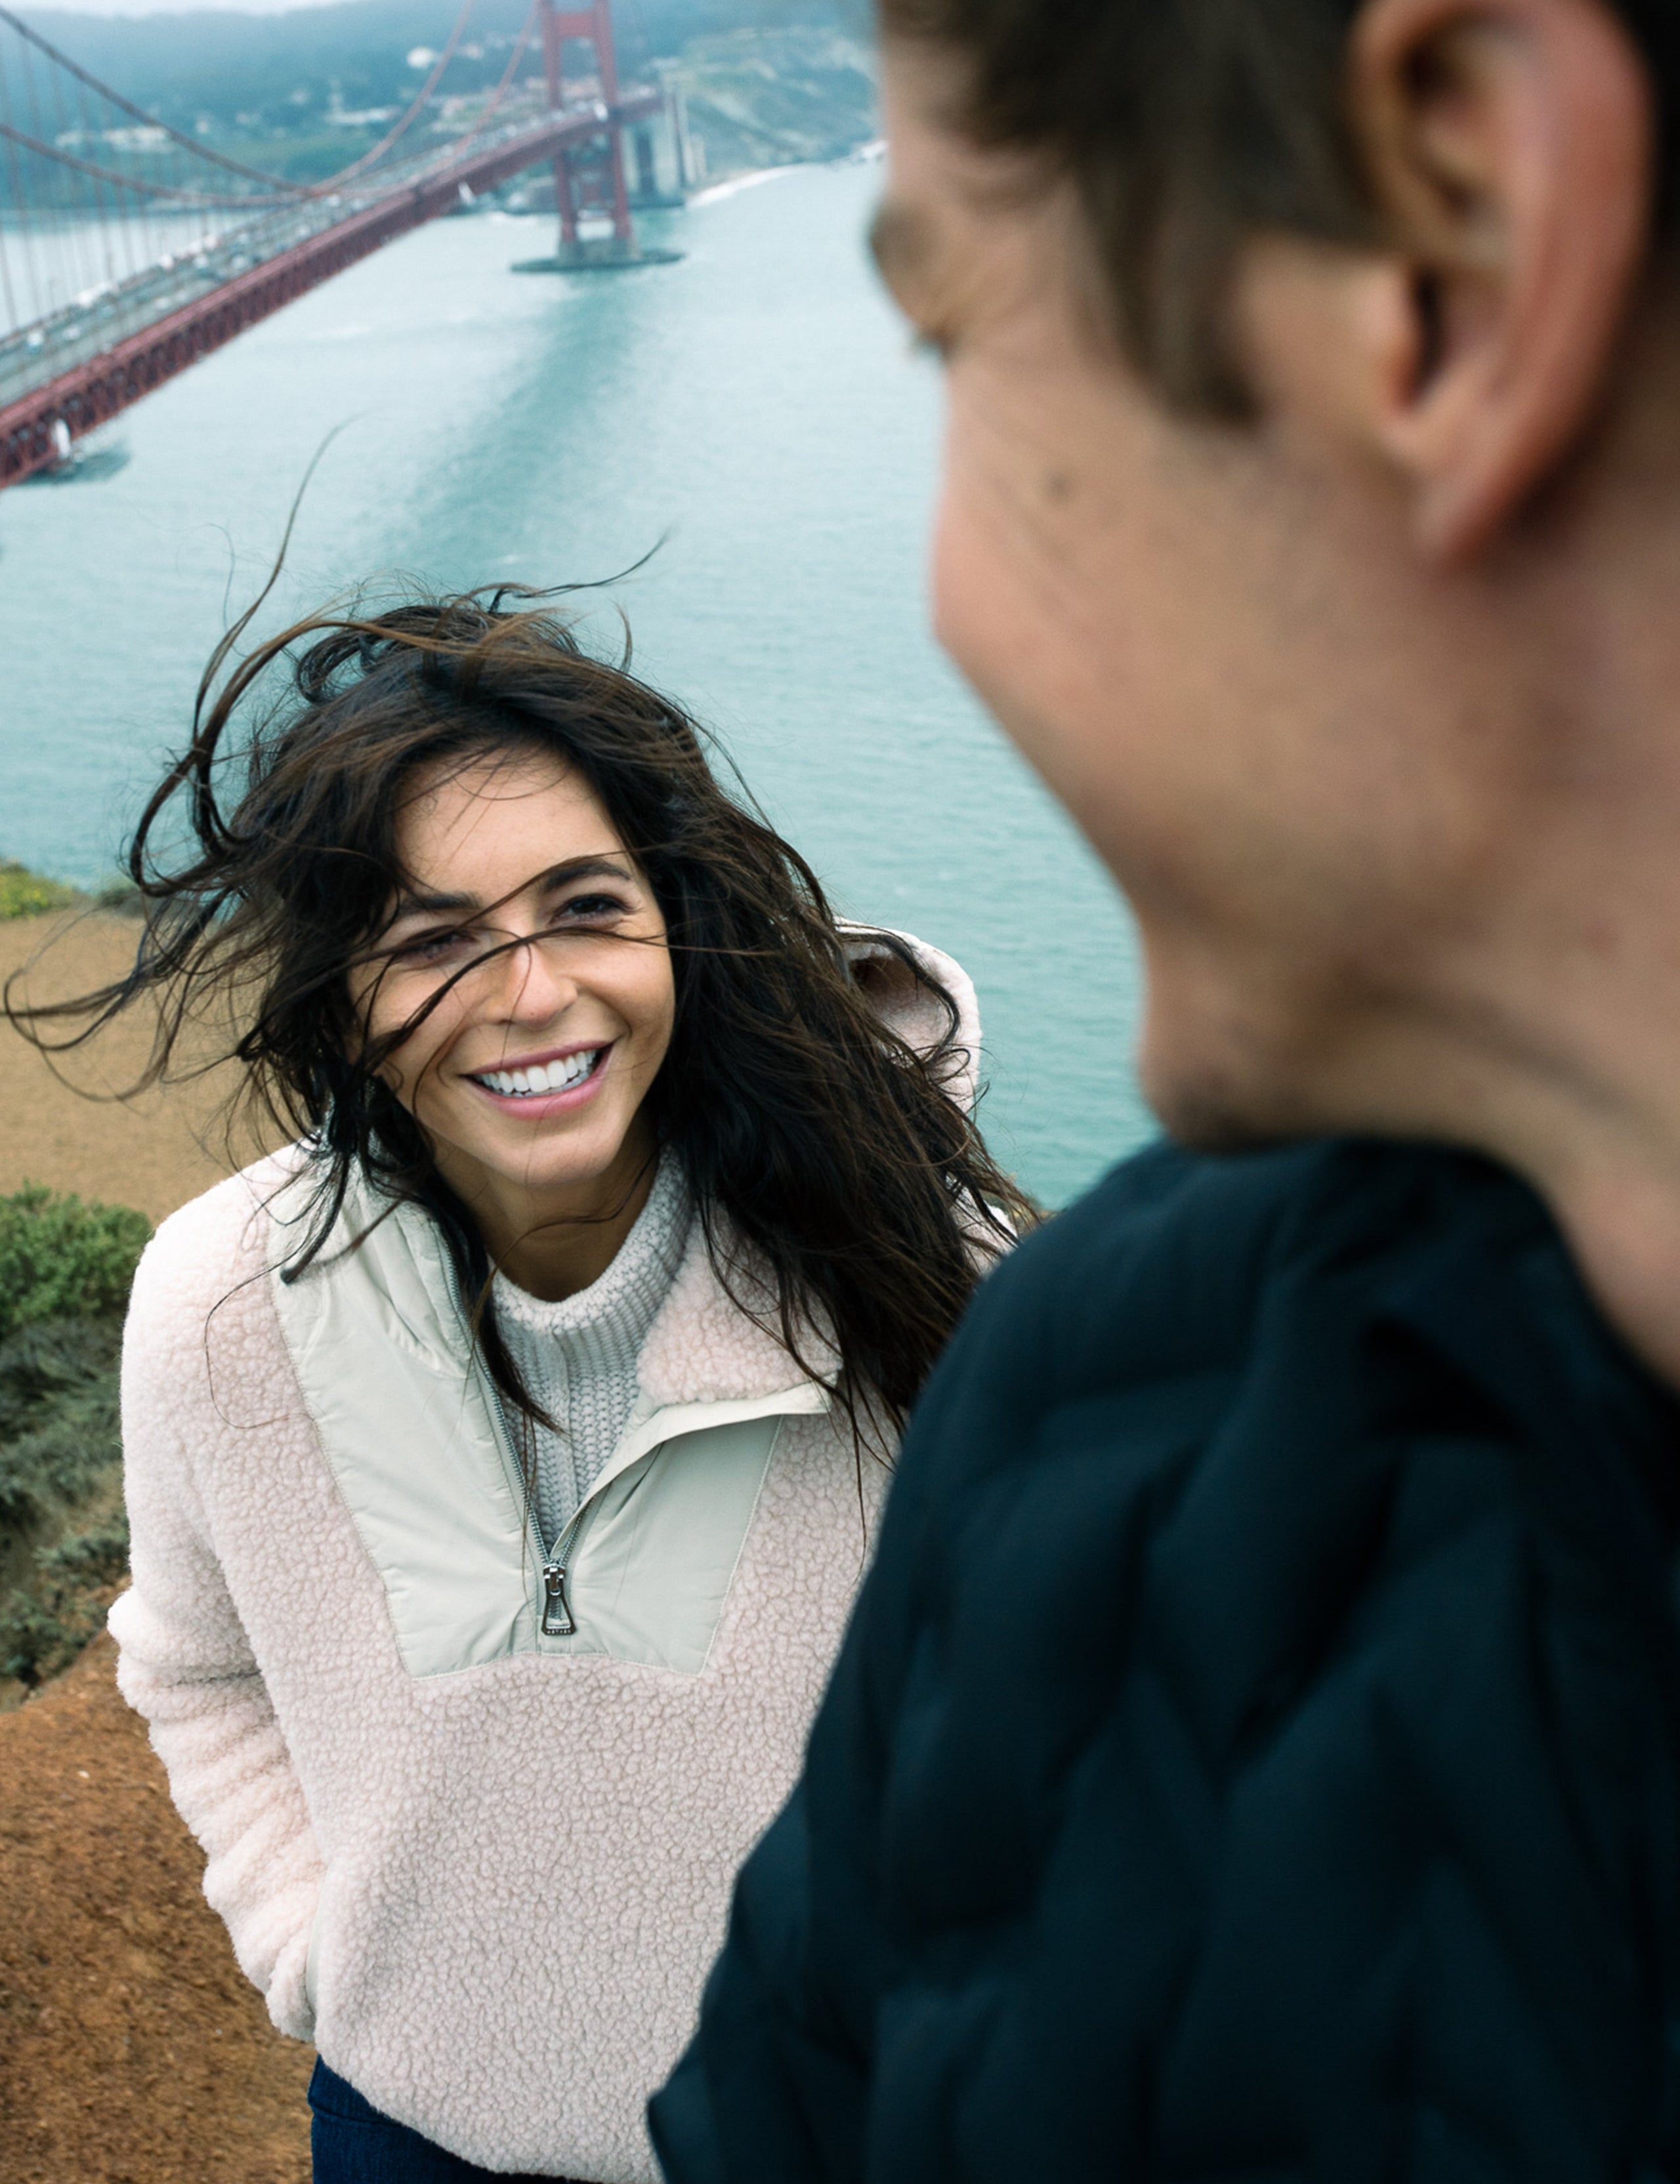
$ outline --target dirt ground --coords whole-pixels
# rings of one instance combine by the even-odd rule
[[[229,1172],[219,1112],[231,1086],[223,1072],[119,1105],[108,1096],[133,1083],[148,1052],[153,1021],[142,1014],[115,1026],[86,1050],[49,1060],[0,1019],[0,1194],[29,1181],[141,1209],[156,1222]],[[0,985],[9,980],[12,1000],[43,1003],[86,992],[118,976],[132,964],[139,927],[129,918],[75,911],[58,916],[0,922]],[[252,1156],[250,1146],[232,1164]]]
[[[200,1892],[201,1857],[177,1818],[141,1726],[114,1691],[111,1642],[99,1638],[77,1665],[24,1708],[0,1719],[0,2176],[11,2184],[303,2184],[309,2172],[305,2089],[311,2054],[274,2031]]]
[[[0,2184],[303,2184],[309,2172],[305,2089],[311,2054],[274,2032],[201,1893],[202,1858],[176,1815],[142,1725],[114,1691],[113,1648],[101,1638],[70,1671],[16,1711],[0,1713]],[[83,1100],[5,1022],[0,1021],[0,1192],[31,1180],[163,1217],[225,1172],[212,1124],[225,1084],[206,1083],[124,1107]],[[0,922],[0,980],[33,960],[28,983],[36,999],[86,989],[131,961],[138,928],[123,919],[70,917]],[[131,1072],[146,1043],[142,1026],[67,1064],[73,1084],[108,1090]]]

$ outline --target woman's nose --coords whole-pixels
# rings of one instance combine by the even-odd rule
[[[505,948],[498,957],[501,978],[500,1006],[510,1022],[545,1022],[565,1010],[577,997],[578,987],[538,936]]]

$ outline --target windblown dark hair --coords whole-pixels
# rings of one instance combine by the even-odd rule
[[[306,1145],[320,1183],[288,1273],[295,1279],[320,1250],[359,1173],[387,1203],[423,1206],[441,1229],[490,1375],[520,1412],[542,1418],[500,1337],[484,1240],[436,1165],[424,1133],[378,1072],[440,997],[392,1034],[370,1042],[353,993],[353,968],[372,961],[405,874],[397,850],[400,815],[420,780],[491,757],[548,753],[587,780],[647,880],[667,925],[676,984],[675,1028],[647,1108],[659,1145],[679,1156],[719,1279],[809,1371],[826,1339],[841,1359],[840,1397],[854,1427],[900,1424],[974,1289],[980,1259],[1034,1216],[948,1087],[959,1067],[956,1005],[895,936],[872,934],[876,962],[856,967],[815,875],[745,798],[721,786],[695,724],[665,695],[585,650],[563,615],[508,589],[309,619],[263,643],[235,665],[225,643],[201,686],[192,744],[146,805],[127,858],[145,920],[132,971],[98,993],[10,1014],[42,1045],[75,1045],[144,997],[160,1007],[146,1085],[172,1073],[189,1028],[224,1023],[260,1122]],[[944,1015],[945,1038],[927,1055],[885,1029],[864,988],[882,976],[921,989]],[[53,1038],[52,1020],[81,1027]]]

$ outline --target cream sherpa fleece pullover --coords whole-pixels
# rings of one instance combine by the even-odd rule
[[[620,1249],[604,1273],[586,1289],[559,1302],[537,1299],[498,1272],[492,1288],[502,1338],[531,1395],[554,1422],[557,1432],[526,1419],[521,1427],[534,1443],[534,1497],[540,1535],[547,1547],[571,1519],[614,1452],[637,1400],[638,1357],[670,1290],[686,1245],[690,1209],[679,1163],[668,1153],[662,1161],[647,1202]]]
[[[123,1692],[147,1718],[178,1806],[208,1853],[204,1889],[280,2028],[304,2039],[378,2108],[487,2169],[656,2184],[643,2109],[687,2039],[737,1864],[787,1792],[865,1555],[854,1447],[816,1385],[724,1294],[694,1226],[682,1263],[638,1358],[639,1393],[620,1445],[547,1569],[478,1368],[470,1365],[436,1232],[407,1208],[361,1240],[370,1207],[355,1205],[316,1268],[290,1286],[270,1272],[294,1241],[285,1161],[226,1182],[163,1224],[137,1274],[125,1347],[124,1418],[134,1582],[112,1612]],[[887,1022],[921,1045],[943,1027],[862,943],[858,972]],[[970,1097],[979,1037],[967,978],[931,950],[929,963],[964,1008],[954,1093]]]

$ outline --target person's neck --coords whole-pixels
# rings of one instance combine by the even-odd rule
[[[1439,1139],[1482,1150],[1524,1176],[1549,1204],[1607,1319],[1655,1371],[1680,1387],[1680,736],[1676,736],[1666,785],[1655,763],[1637,766],[1615,796],[1599,785],[1560,793],[1555,828],[1527,817],[1522,873],[1426,989],[1347,1048],[1348,1067],[1331,1072],[1318,1123]],[[1627,720],[1605,725],[1607,744],[1627,729]],[[1666,744],[1653,720],[1650,751]]]
[[[533,1192],[485,1173],[448,1179],[476,1222],[492,1262],[518,1287],[546,1301],[559,1302],[592,1285],[612,1265],[647,1204],[659,1170],[659,1150],[650,1138],[633,1131],[609,1169],[583,1184],[548,1193]]]
[[[1579,473],[1535,519],[1533,549],[1509,557],[1513,615],[1489,619],[1488,640],[1510,688],[1538,694],[1512,809],[1489,852],[1487,883],[1410,1022],[1398,1023],[1394,1052],[1372,1046],[1356,1096],[1428,1134],[1477,1147],[1526,1176],[1551,1206],[1605,1316],[1651,1367],[1680,1386],[1680,629],[1672,607],[1680,571],[1680,286],[1667,281],[1624,347],[1625,397]]]

